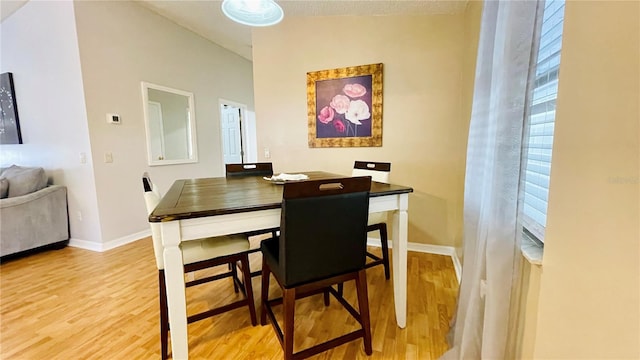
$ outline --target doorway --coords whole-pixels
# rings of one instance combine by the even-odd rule
[[[227,100],[219,99],[222,144],[223,164],[234,163],[238,163],[253,162],[257,161],[257,145],[255,119],[255,114],[247,109],[246,105]]]

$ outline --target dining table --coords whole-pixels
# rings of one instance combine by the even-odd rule
[[[280,227],[283,186],[281,182],[274,182],[258,176],[223,178],[222,177],[183,179],[176,180],[147,219],[151,222],[159,223],[161,228],[166,288],[172,349],[172,358],[177,359],[188,359],[188,349],[186,296],[183,259],[180,246],[181,242],[210,237],[245,233]],[[392,261],[393,287],[396,321],[399,328],[405,328],[407,312],[407,279],[408,195],[413,191],[412,187],[376,182],[372,182],[369,198],[369,213],[388,212],[392,213]],[[310,180],[341,178],[349,176],[320,171],[301,171],[294,174],[306,174]]]

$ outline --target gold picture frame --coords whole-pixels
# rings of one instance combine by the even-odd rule
[[[382,63],[373,64],[310,72],[307,73],[308,140],[309,148],[326,147],[382,147]]]

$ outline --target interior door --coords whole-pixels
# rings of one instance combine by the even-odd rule
[[[243,163],[243,155],[240,108],[224,104],[221,107],[221,122],[223,146],[223,155],[225,164],[232,163]]]

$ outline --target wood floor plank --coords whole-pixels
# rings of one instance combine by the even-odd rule
[[[151,240],[147,238],[103,253],[68,247],[60,250],[53,250],[3,262],[0,266],[0,359],[36,360],[45,359],[155,359],[160,357],[158,290],[157,275]],[[366,270],[371,314],[373,355],[366,357],[361,339],[317,355],[312,359],[437,359],[447,348],[446,337],[456,301],[458,285],[452,261],[446,256],[408,252],[408,291],[407,328],[399,329],[395,322],[392,280],[385,281],[383,268],[379,266]],[[194,359],[282,359],[282,351],[271,325],[251,327],[248,309],[244,307],[188,325],[190,357]],[[318,295],[297,301],[294,347],[300,349],[356,329],[358,324],[333,298],[329,307],[324,306],[322,296]],[[234,292],[229,278],[215,283],[187,289],[187,313],[239,300],[242,295]],[[357,308],[354,283],[346,283],[345,298]],[[258,312],[259,308],[260,277],[252,280]],[[259,253],[251,257],[251,269],[260,268]],[[278,287],[272,279],[271,296],[280,296]],[[213,274],[219,270],[209,270],[196,274],[196,278]],[[282,321],[281,307],[275,307],[276,318]],[[372,252],[380,254],[379,248],[369,248]]]

